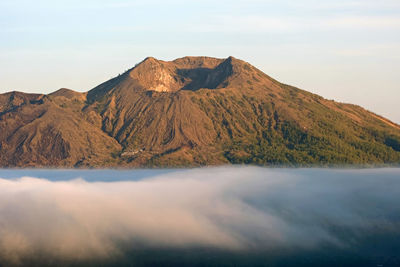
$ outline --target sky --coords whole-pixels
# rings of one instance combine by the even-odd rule
[[[171,60],[185,56],[210,56],[222,58],[233,56],[249,62],[277,80],[318,94],[326,98],[360,105],[395,122],[400,123],[400,111],[398,107],[400,93],[400,0],[392,0],[228,0],[211,1],[151,0],[142,1],[120,0],[0,0],[0,93],[16,90],[27,92],[49,93],[60,88],[68,88],[79,91],[87,91],[104,81],[126,71],[149,55],[162,60]]]

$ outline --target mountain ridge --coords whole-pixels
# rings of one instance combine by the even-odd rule
[[[96,167],[119,166],[191,166],[242,163],[266,165],[343,164],[381,164],[400,163],[400,126],[383,117],[355,105],[336,102],[286,84],[280,83],[245,61],[231,57],[224,59],[208,57],[184,57],[169,61],[158,60],[152,57],[148,57],[134,67],[84,93],[62,88],[48,95],[11,92],[0,95],[0,166],[52,166],[77,167],[92,166]]]

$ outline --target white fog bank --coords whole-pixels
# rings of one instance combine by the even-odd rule
[[[117,256],[121,253],[120,244],[136,247],[208,247],[237,251],[261,249],[296,248],[311,249],[323,244],[341,247],[350,246],[359,235],[375,231],[400,234],[400,169],[362,170],[300,170],[269,169],[252,167],[226,167],[221,168],[198,169],[162,174],[152,178],[135,181],[103,182],[88,182],[79,178],[69,181],[53,181],[32,177],[23,177],[16,179],[0,179],[0,262],[21,263],[23,259],[39,255],[44,255],[58,259],[84,260],[94,258],[105,258]],[[344,237],[331,229],[345,229],[348,234]]]

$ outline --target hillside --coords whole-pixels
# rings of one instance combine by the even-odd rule
[[[246,62],[234,58],[220,59],[205,57],[185,57],[170,62],[147,58],[133,68],[85,93],[62,89],[48,95],[28,94],[13,92],[0,95],[0,165],[4,167],[19,166],[92,166],[96,167],[117,166],[192,166],[234,163],[302,165],[307,164],[367,164],[400,163],[400,126],[358,106],[331,101],[297,88],[278,82]]]

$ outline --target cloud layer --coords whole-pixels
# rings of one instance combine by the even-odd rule
[[[200,169],[168,173],[140,181],[88,182],[82,179],[56,182],[32,177],[24,177],[16,179],[0,179],[0,262],[17,264],[41,255],[59,260],[85,260],[117,257],[124,253],[121,244],[131,250],[156,247],[177,248],[203,247],[235,251],[290,249],[313,249],[323,245],[346,249],[365,236],[380,233],[400,236],[400,209],[398,205],[400,198],[400,169],[366,170],[285,170],[244,167],[240,168],[222,168]]]

